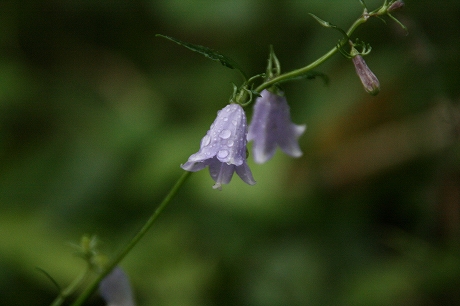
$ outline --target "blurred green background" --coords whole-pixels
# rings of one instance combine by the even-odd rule
[[[376,98],[365,93],[350,61],[337,54],[317,70],[330,76],[328,87],[320,80],[290,82],[284,87],[295,123],[309,125],[299,142],[305,155],[295,160],[279,152],[267,164],[257,165],[248,160],[257,184],[248,187],[236,176],[221,192],[213,190],[208,170],[194,173],[152,229],[121,264],[129,276],[139,305],[460,305],[460,108],[459,101],[460,5],[459,1],[407,1],[404,10],[394,13],[409,29],[409,36],[393,22],[371,19],[354,34],[374,47],[366,61],[381,81],[381,92]],[[216,49],[238,61],[250,75],[264,72],[270,43],[274,48],[285,72],[308,64],[334,46],[340,37],[339,33],[322,27],[308,16],[309,12],[346,29],[363,10],[357,0],[313,1],[239,0],[234,1],[158,0],[113,1],[68,0],[14,1],[0,1],[0,305],[48,305],[57,294],[56,288],[36,267],[46,270],[64,288],[85,267],[68,243],[77,243],[83,234],[97,235],[101,241],[100,250],[110,256],[135,234],[183,171],[178,166],[199,149],[199,141],[232,93],[232,82],[241,83],[238,73],[154,35],[160,33]],[[86,305],[105,305],[95,294]],[[371,10],[384,1],[366,0]]]

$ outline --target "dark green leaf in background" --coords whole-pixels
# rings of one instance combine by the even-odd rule
[[[219,61],[222,65],[231,69],[235,69],[241,72],[247,80],[247,76],[243,70],[234,60],[227,56],[226,56],[219,52],[204,46],[184,42],[175,38],[161,34],[157,34],[156,36],[165,38],[174,42],[191,50],[201,54],[210,59],[215,61]]]

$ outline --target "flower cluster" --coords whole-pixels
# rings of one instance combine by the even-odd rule
[[[303,155],[296,140],[305,130],[305,125],[300,126],[293,124],[290,120],[289,107],[284,97],[275,94],[265,89],[255,103],[254,116],[248,131],[246,116],[244,110],[239,104],[233,103],[228,105],[217,113],[217,117],[206,134],[201,140],[200,149],[197,153],[191,155],[186,163],[180,166],[185,170],[195,172],[203,169],[208,166],[211,176],[215,182],[213,188],[220,190],[222,185],[230,182],[234,172],[247,184],[252,185],[256,183],[247,162],[247,141],[254,141],[253,153],[255,162],[264,163],[272,157],[278,145],[286,154],[296,157]]]
[[[300,157],[302,153],[297,140],[306,131],[306,125],[297,125],[291,122],[290,109],[282,92],[278,91],[277,85],[281,82],[307,76],[305,72],[322,63],[329,56],[324,56],[308,66],[286,74],[281,74],[280,63],[271,47],[266,73],[257,75],[248,79],[245,74],[233,60],[219,53],[204,47],[183,42],[170,37],[162,36],[201,54],[211,59],[220,61],[224,66],[239,70],[245,79],[245,84],[239,89],[234,85],[234,93],[230,104],[218,112],[217,117],[207,133],[202,139],[199,151],[191,155],[186,163],[181,165],[184,170],[194,172],[209,167],[210,174],[215,182],[213,188],[220,190],[223,184],[229,184],[235,171],[249,186],[256,183],[247,164],[247,141],[253,141],[253,157],[255,162],[261,164],[272,158],[278,146],[285,153],[293,157]],[[369,17],[387,15],[405,28],[391,13],[404,6],[404,2],[400,0],[386,0],[379,9],[369,12],[363,1],[364,12],[351,29],[347,32],[330,23],[310,13],[322,26],[340,31],[344,37],[337,46],[337,50],[353,62],[357,74],[366,92],[376,96],[380,90],[380,82],[364,61],[363,56],[369,54],[371,50],[370,46],[357,40],[354,44],[350,38],[355,26],[367,21]],[[251,102],[253,95],[259,95],[255,103],[252,123],[247,128],[246,117],[241,105],[249,103],[244,99],[249,93]],[[264,84],[258,88],[262,91],[252,90],[253,81],[261,76],[265,77]],[[347,52],[342,49],[348,41],[351,47],[351,51]],[[360,52],[356,49],[361,46]]]

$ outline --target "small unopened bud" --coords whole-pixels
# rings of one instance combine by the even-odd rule
[[[379,81],[373,72],[369,68],[361,55],[355,55],[352,59],[357,73],[366,91],[367,92],[372,95],[377,95],[380,90],[380,85]]]
[[[387,12],[390,13],[403,7],[404,6],[404,2],[401,0],[397,0],[395,1],[388,7]]]

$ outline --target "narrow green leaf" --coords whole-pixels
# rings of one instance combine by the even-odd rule
[[[38,267],[36,267],[36,269],[45,275],[56,287],[59,292],[61,292],[61,288],[55,279],[47,272],[45,270]]]
[[[312,17],[321,25],[328,28],[332,28],[335,26],[330,23],[324,20],[323,20],[317,16],[311,13],[307,13]]]
[[[307,13],[312,17],[321,25],[327,28],[331,28],[336,30],[340,32],[344,37],[345,40],[349,40],[348,34],[342,29],[339,27],[329,22],[323,20],[317,16],[311,13]]]
[[[234,60],[229,57],[224,55],[217,51],[211,49],[207,47],[184,42],[172,37],[160,34],[156,34],[156,36],[165,38],[172,41],[193,51],[201,54],[210,59],[215,61],[219,61],[222,65],[227,67],[231,69],[235,69],[239,71],[243,75],[245,79],[248,79],[246,75],[238,64]]]

